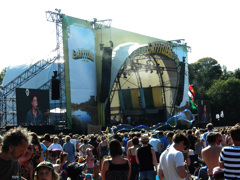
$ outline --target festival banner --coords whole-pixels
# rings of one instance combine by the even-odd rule
[[[87,127],[87,123],[88,124],[94,123],[97,119],[97,104],[96,100],[97,88],[96,74],[95,51],[95,35],[90,22],[63,15],[63,38],[65,66],[66,86],[67,108],[72,114],[68,114],[68,118],[72,119],[73,129],[77,127],[83,129],[83,127]],[[68,125],[72,125],[69,122]]]

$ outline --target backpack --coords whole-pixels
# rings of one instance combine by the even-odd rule
[[[68,164],[66,168],[67,176],[68,177],[72,178],[70,179],[73,180],[77,180],[81,178],[80,176],[82,175],[82,172],[86,166],[86,163],[83,163],[73,162],[69,164]]]

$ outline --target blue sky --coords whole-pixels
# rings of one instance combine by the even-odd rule
[[[147,1],[129,0],[114,1],[108,0],[90,0],[86,1],[72,0],[50,0],[35,1],[29,0],[13,0],[11,1],[1,1],[0,6],[1,23],[0,34],[1,38],[0,45],[1,55],[0,66],[0,70],[10,65],[17,64],[23,64],[35,59],[36,60],[43,58],[55,48],[56,44],[56,39],[55,24],[46,21],[45,11],[50,10],[54,12],[55,8],[61,9],[64,14],[82,19],[91,20],[96,17],[98,20],[107,19],[112,19],[112,27],[126,30],[145,35],[154,37],[165,40],[185,39],[186,43],[192,48],[192,52],[188,54],[188,62],[191,63],[205,57],[211,57],[215,59],[222,65],[226,65],[229,71],[240,67],[238,53],[240,38],[239,31],[240,33],[239,19],[240,15],[239,6],[239,0],[233,0],[229,1],[223,0],[203,0],[199,1],[185,0],[151,0]]]

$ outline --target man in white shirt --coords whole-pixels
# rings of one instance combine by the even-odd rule
[[[184,134],[178,133],[173,136],[173,144],[162,153],[160,157],[158,170],[158,176],[160,180],[166,179],[167,180],[184,180],[184,179],[188,174],[188,172],[185,167],[187,166],[185,161],[184,163],[184,160],[183,151],[189,147],[190,145],[190,143],[188,139]]]
[[[158,138],[157,140],[157,134],[153,134],[151,139],[150,139],[149,143],[154,149],[156,156],[158,164],[159,162],[159,158],[160,154],[159,153],[161,149],[161,142]]]

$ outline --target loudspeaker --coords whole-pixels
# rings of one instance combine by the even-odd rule
[[[51,92],[51,96],[52,98],[50,99],[55,100],[59,100],[60,98],[60,80],[58,79],[52,79],[51,82],[51,87],[52,85]]]
[[[111,77],[111,73],[112,55],[112,48],[110,47],[105,47],[103,48],[102,63],[102,78],[101,83],[100,98],[100,102],[104,103],[106,100],[109,94],[110,84]]]
[[[178,106],[180,106],[181,103],[183,98],[184,89],[184,85],[185,69],[185,62],[179,62],[180,68],[181,66],[180,74],[179,85],[176,99],[176,103],[174,103]]]

